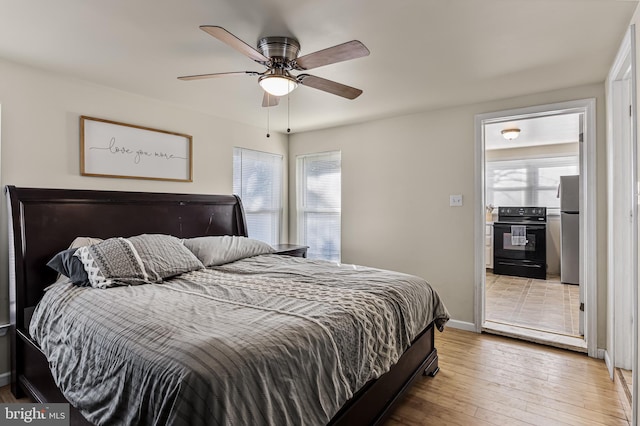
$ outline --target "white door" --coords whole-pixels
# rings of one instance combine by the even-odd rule
[[[632,255],[633,249],[633,194],[634,190],[632,168],[632,142],[631,133],[632,125],[630,112],[631,98],[631,80],[627,78],[612,82],[613,94],[613,126],[609,149],[609,187],[611,191],[609,209],[610,252],[608,257],[609,269],[609,285],[613,287],[613,330],[614,334],[613,351],[613,366],[631,371],[633,362],[633,324],[633,289],[632,285],[633,269]]]

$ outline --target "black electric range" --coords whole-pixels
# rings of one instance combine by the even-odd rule
[[[546,279],[547,264],[546,259],[546,207],[498,207],[498,221],[494,223],[494,274],[518,276],[541,279]]]

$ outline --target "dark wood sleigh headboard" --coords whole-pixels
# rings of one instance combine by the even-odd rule
[[[25,307],[34,306],[40,299],[44,288],[55,280],[55,272],[46,266],[47,261],[58,252],[67,248],[76,236],[107,238],[117,236],[125,237],[147,233],[159,233],[173,235],[180,238],[188,238],[197,236],[236,235],[247,236],[245,218],[240,199],[232,195],[203,195],[102,191],[22,188],[8,186],[6,190],[8,196],[11,247],[10,254],[15,270],[16,297],[16,302]],[[18,317],[17,326],[22,325]]]

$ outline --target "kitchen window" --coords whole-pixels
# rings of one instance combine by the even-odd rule
[[[341,152],[329,152],[326,153],[303,155],[297,157],[297,175],[298,189],[297,194],[298,230],[298,240],[300,244],[309,246],[308,253],[309,258],[323,259],[339,262],[341,254]]]
[[[579,174],[579,156],[568,156],[492,161],[486,162],[486,203],[495,206],[532,206],[547,207],[552,213],[559,214],[560,201],[558,197],[558,187],[560,180],[560,176]]]
[[[241,197],[245,213],[249,238],[260,240],[272,245],[279,244],[282,226],[283,208],[282,196],[283,176],[283,156],[275,154],[234,147],[233,155],[233,192]]]

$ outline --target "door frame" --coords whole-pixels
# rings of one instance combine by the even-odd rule
[[[621,130],[621,114],[626,114],[626,105],[620,106],[620,101],[624,100],[630,104],[631,125],[629,139],[631,186],[629,190],[632,220],[629,227],[631,235],[631,252],[629,260],[631,271],[629,283],[632,289],[622,289],[632,293],[632,305],[629,313],[624,306],[625,315],[631,314],[633,318],[632,367],[632,424],[638,424],[638,370],[640,366],[638,362],[638,293],[638,241],[639,237],[638,210],[638,165],[637,114],[636,95],[637,91],[636,72],[636,64],[635,25],[631,25],[626,32],[606,80],[607,100],[607,171],[608,211],[608,244],[607,309],[607,348],[605,354],[605,360],[611,378],[615,380],[614,373],[616,358],[616,320],[619,309],[616,300],[616,281],[613,275],[613,270],[610,266],[614,260],[614,255],[611,249],[615,244],[612,219],[613,194],[617,187],[614,183],[613,165],[613,148],[614,138]],[[629,99],[621,99],[616,85],[625,80],[630,81]]]
[[[582,202],[583,211],[580,216],[580,235],[584,242],[580,246],[580,278],[585,291],[585,315],[584,338],[587,344],[588,356],[601,359],[604,355],[597,347],[597,262],[585,262],[584,259],[597,259],[596,198],[596,98],[578,100],[479,114],[475,116],[475,215],[475,265],[474,323],[476,332],[481,332],[485,319],[485,234],[485,154],[484,125],[492,123],[566,113],[582,113],[584,117],[584,129],[583,141],[580,147],[580,163]]]

